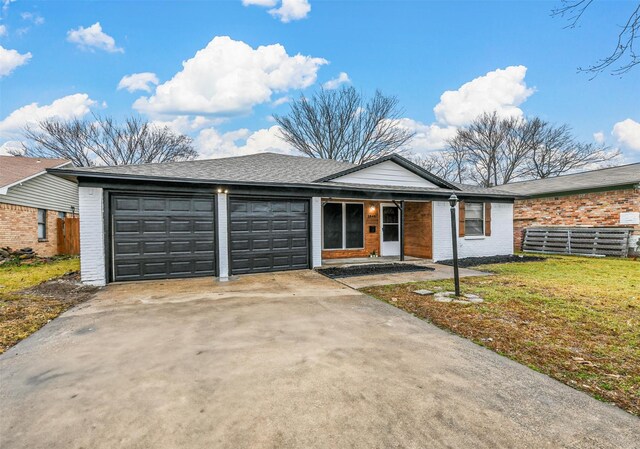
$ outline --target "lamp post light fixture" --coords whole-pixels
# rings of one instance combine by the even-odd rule
[[[449,198],[451,221],[452,243],[454,272],[455,292],[455,296],[460,296],[459,267],[458,264],[458,247],[457,240],[456,217],[456,213],[455,209],[458,202],[458,199],[454,192]]]

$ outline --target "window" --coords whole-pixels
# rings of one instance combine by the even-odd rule
[[[47,237],[47,228],[46,224],[47,218],[47,211],[43,209],[38,209],[37,218],[37,224],[38,240],[45,240]]]
[[[323,208],[323,245],[324,249],[359,249],[364,247],[364,208],[363,204],[351,203],[326,203]]]
[[[464,227],[466,236],[484,236],[484,204],[482,203],[465,202],[464,210],[465,214],[465,222]]]

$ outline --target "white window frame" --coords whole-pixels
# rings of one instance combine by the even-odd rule
[[[465,201],[465,226],[464,235],[465,239],[480,239],[485,237],[486,230],[486,226],[485,215],[486,207],[484,202],[472,201]],[[481,206],[482,220],[481,218],[482,224],[482,233],[469,235],[467,233],[467,228],[466,224],[467,218],[466,211],[467,213],[467,206],[470,204],[480,204]]]
[[[348,201],[345,202],[341,201],[326,201],[322,203],[321,218],[321,229],[322,251],[362,250],[365,250],[365,241],[366,237],[365,230],[365,225],[366,215],[364,202]],[[324,206],[327,204],[342,204],[342,244],[340,248],[325,248],[324,239]],[[362,247],[346,247],[346,204],[357,204],[362,206]]]
[[[38,241],[47,241],[48,237],[47,221],[48,217],[47,218],[48,212],[46,209],[37,209],[37,237]],[[44,226],[43,227],[43,235],[41,238],[40,233],[40,225]],[[41,223],[40,218],[40,214],[41,210],[43,213],[43,220]]]

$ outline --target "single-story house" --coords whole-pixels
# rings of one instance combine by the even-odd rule
[[[108,282],[206,276],[216,276],[223,279],[231,275],[320,267],[327,259],[364,258],[373,255],[398,258],[406,256],[436,260],[450,259],[452,254],[449,196],[454,193],[461,199],[459,219],[459,252],[461,257],[509,254],[513,252],[513,195],[476,187],[453,184],[437,177],[397,154],[359,165],[329,160],[269,153],[209,160],[108,167],[52,169],[50,173],[79,182],[81,216],[81,274],[84,282],[101,286]]]
[[[517,182],[498,187],[500,191],[507,190],[523,197],[516,200],[514,206],[514,243],[516,250],[521,250],[524,232],[527,227],[542,226],[580,227],[623,227],[633,229],[634,234],[630,241],[630,247],[634,248],[640,234],[640,163],[626,165],[595,170],[538,180]]]
[[[78,188],[77,184],[45,172],[50,168],[59,169],[72,166],[70,161],[62,159],[33,158],[13,156],[0,156],[0,247],[10,247],[14,249],[30,247],[39,255],[48,257],[58,254],[58,219],[63,218],[70,214],[78,214]]]

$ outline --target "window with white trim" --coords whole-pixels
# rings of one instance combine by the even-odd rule
[[[465,222],[464,227],[466,236],[484,236],[484,203],[470,202],[465,202]]]
[[[46,223],[47,219],[47,211],[44,209],[38,209],[37,216],[37,235],[39,240],[45,240],[47,237],[47,227]]]
[[[364,205],[361,203],[346,203],[326,202],[323,207],[323,249],[360,249],[364,248]]]

